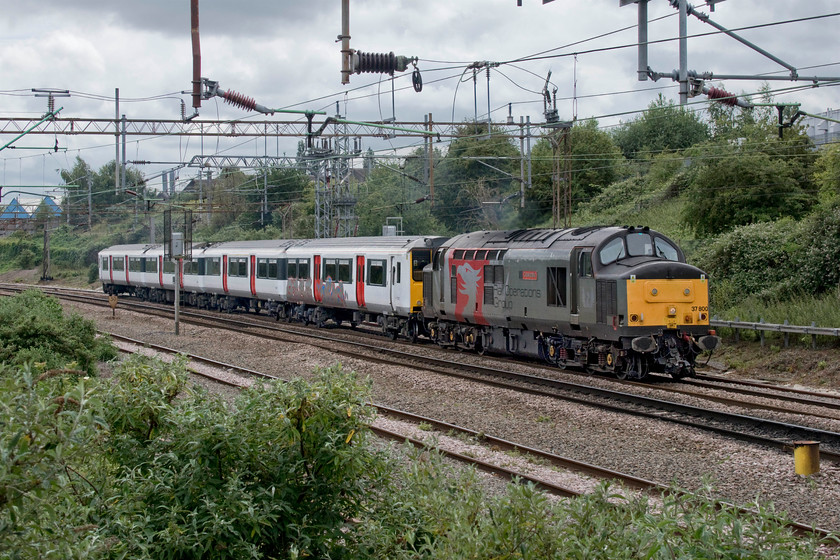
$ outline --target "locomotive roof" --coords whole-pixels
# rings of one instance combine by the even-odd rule
[[[452,238],[448,244],[449,247],[479,248],[549,248],[557,243],[562,244],[585,242],[589,244],[596,244],[610,236],[622,231],[628,231],[628,228],[612,226],[588,226],[579,228],[557,229],[546,228],[510,230],[504,231],[482,231],[463,234]]]

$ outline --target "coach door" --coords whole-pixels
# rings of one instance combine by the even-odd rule
[[[570,307],[570,320],[572,325],[591,324],[595,322],[596,312],[596,284],[592,269],[592,248],[576,248],[572,251],[570,266],[571,272]]]
[[[403,284],[401,261],[398,257],[391,256],[390,261],[391,282],[390,286],[391,306],[393,310],[406,306],[407,284]]]
[[[316,302],[322,302],[321,283],[322,272],[321,267],[321,255],[314,255],[313,262],[313,267],[312,274],[313,280],[314,298]]]
[[[359,254],[356,258],[356,273],[355,277],[356,283],[356,300],[358,307],[362,308],[366,307],[365,300],[365,257]]]
[[[255,296],[257,295],[256,288],[256,275],[257,271],[256,260],[256,256],[251,254],[250,259],[250,290],[252,295]]]

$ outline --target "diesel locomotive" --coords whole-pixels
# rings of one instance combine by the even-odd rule
[[[677,378],[693,375],[697,355],[718,346],[719,339],[709,327],[708,277],[701,270],[686,263],[681,249],[665,236],[646,227],[587,227],[572,229],[540,229],[475,232],[452,237],[436,251],[431,265],[424,270],[424,315],[430,337],[439,344],[471,348],[477,351],[519,355],[542,359],[557,366],[575,365],[594,371],[611,373],[621,378],[643,379],[650,371],[667,373]]]
[[[571,229],[538,229],[474,232],[452,237],[412,236],[234,242],[193,245],[191,262],[164,262],[162,245],[121,245],[99,253],[100,279],[107,294],[127,293],[150,301],[173,302],[177,280],[184,304],[222,310],[265,311],[280,319],[325,325],[375,323],[390,337],[404,336],[413,341],[425,336],[442,346],[541,359],[560,367],[575,366],[624,378],[642,379],[650,372],[666,373],[676,378],[693,375],[698,354],[717,348],[720,340],[709,326],[708,277],[699,269],[686,263],[682,250],[667,237],[646,227],[586,227]]]

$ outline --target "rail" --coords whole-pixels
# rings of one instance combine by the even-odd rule
[[[737,316],[734,321],[719,320],[715,317],[710,322],[710,326],[717,328],[732,328],[735,332],[735,339],[736,343],[740,341],[740,330],[750,330],[759,332],[762,348],[765,343],[765,332],[779,332],[784,334],[784,342],[785,348],[789,348],[789,342],[790,334],[794,334],[811,335],[811,342],[812,348],[816,348],[817,340],[817,336],[827,336],[840,337],[840,328],[822,327],[817,327],[815,322],[809,326],[804,326],[790,325],[787,320],[783,323],[765,323],[762,319],[758,322],[741,322]]]

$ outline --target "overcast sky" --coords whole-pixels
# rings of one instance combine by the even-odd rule
[[[365,52],[386,52],[419,57],[424,91],[397,90],[392,110],[391,81],[369,74],[352,76],[349,86],[340,84],[340,0],[244,0],[240,1],[200,0],[202,75],[271,107],[335,111],[337,100],[342,117],[374,121],[394,115],[398,121],[420,121],[430,112],[438,122],[473,119],[477,99],[479,118],[487,116],[487,77],[481,74],[474,97],[472,80],[459,83],[466,66],[474,61],[508,62],[541,53],[554,56],[499,66],[490,75],[490,104],[493,121],[503,121],[512,102],[514,119],[529,115],[533,123],[543,121],[540,91],[550,69],[561,119],[571,119],[575,108],[579,119],[596,118],[605,128],[633,118],[659,94],[678,103],[678,86],[670,80],[637,82],[635,47],[592,51],[636,43],[636,6],[619,8],[619,0],[557,0],[544,6],[540,0],[524,0],[521,8],[512,0],[350,0],[351,47]],[[179,92],[191,89],[192,61],[189,0],[39,0],[35,2],[5,0],[0,19],[0,117],[33,117],[46,112],[46,99],[34,97],[30,88],[71,89],[73,96],[55,100],[65,118],[114,118],[114,88],[120,88],[121,111],[127,118],[180,119],[180,98],[191,108],[190,97]],[[840,76],[839,16],[740,31],[741,35],[798,69],[800,75]],[[6,203],[16,185],[60,185],[58,170],[71,167],[77,155],[97,169],[114,158],[113,137],[57,136],[63,152],[3,149],[0,177]],[[840,12],[837,0],[728,0],[718,4],[714,13],[697,0],[696,7],[730,30]],[[784,67],[726,36],[718,34],[689,40],[689,69],[718,74],[788,74]],[[202,151],[197,139],[148,139],[128,137],[128,160],[185,161]],[[795,82],[768,82],[781,102],[802,102],[802,109],[812,114],[839,107],[840,87],[826,87],[790,92]],[[650,0],[650,41],[675,38],[678,32],[677,11],[665,0]],[[262,155],[267,148],[262,140],[204,140],[204,154]],[[651,45],[648,64],[656,71],[669,72],[679,66],[676,41]],[[213,100],[203,102],[200,119],[264,118]],[[762,81],[713,82],[736,94],[758,91]],[[295,153],[297,140],[268,141],[268,154]],[[52,136],[32,135],[18,141],[15,146],[52,146],[56,140]],[[716,31],[694,17],[689,19],[689,35]],[[417,143],[406,139],[370,146],[381,152]],[[150,176],[166,167],[146,164],[139,169]],[[396,80],[397,89],[411,85],[409,72]],[[180,170],[180,181],[190,179],[194,170]],[[269,119],[290,120],[290,116],[277,114]],[[13,137],[0,134],[0,146]]]

